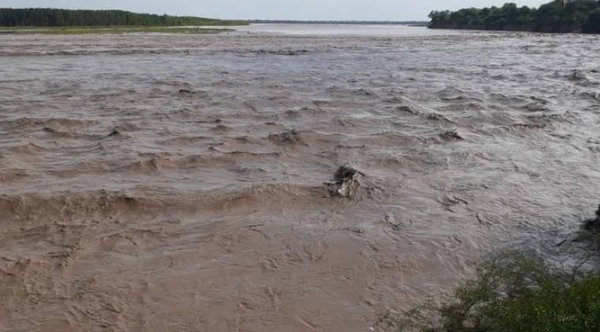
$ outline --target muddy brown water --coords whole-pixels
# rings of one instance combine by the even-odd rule
[[[418,33],[395,36],[276,35],[246,32],[221,35],[0,36],[0,331],[369,331],[379,313],[407,308],[453,289],[460,279],[472,276],[473,264],[488,252],[507,247],[541,247],[576,229],[583,218],[592,215],[598,202],[600,137],[600,38],[574,35]],[[332,180],[337,167],[349,163],[363,174],[360,189],[353,199],[330,196],[322,183]]]

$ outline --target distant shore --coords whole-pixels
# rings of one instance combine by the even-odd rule
[[[538,8],[532,8],[525,6],[519,7],[513,3],[507,3],[501,7],[481,8],[466,8],[455,11],[433,11],[429,16],[431,20],[428,28],[437,29],[491,30],[502,31],[521,31],[555,33],[579,33],[600,34],[600,2],[588,0],[566,2],[562,1],[555,1],[542,5]]]
[[[108,28],[119,27],[149,27],[153,28],[158,27],[178,27],[201,26],[226,26],[247,25],[248,21],[234,20],[225,20],[209,18],[189,16],[178,16],[147,14],[142,14],[119,10],[74,10],[43,8],[0,8],[0,27],[8,27],[12,28],[21,27],[41,28],[39,27],[59,28],[104,27]]]
[[[10,28],[0,27],[0,35],[30,35],[34,34],[49,35],[78,35],[101,34],[116,34],[139,33],[157,33],[180,34],[214,34],[233,31],[233,29],[227,28],[184,27],[144,26],[140,27],[134,26],[111,26],[107,27],[28,27]]]
[[[309,20],[305,21],[301,20],[248,20],[247,22],[251,24],[309,24],[328,25],[326,24],[334,25],[338,24],[351,25],[400,25],[417,26],[421,26],[425,27],[429,25],[429,22],[425,21],[334,21],[319,21]]]

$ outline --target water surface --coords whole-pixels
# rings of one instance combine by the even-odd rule
[[[383,37],[420,36],[449,35],[464,34],[464,31],[454,30],[435,30],[424,27],[418,27],[403,25],[392,24],[386,25],[368,25],[346,24],[253,24],[243,27],[235,27],[235,30],[246,33],[254,33],[284,35],[307,36],[360,36]]]
[[[488,252],[503,247],[538,247],[576,229],[580,220],[593,214],[600,182],[599,88],[598,37],[574,35],[451,33],[399,27],[292,27],[250,26],[249,31],[220,35],[0,36],[0,290],[4,303],[0,310],[0,330],[21,331],[113,330],[118,331],[368,331],[379,314],[391,308],[407,308],[455,287],[458,279],[472,275],[472,263]],[[324,185],[343,164],[350,164],[364,174],[358,194],[353,200],[331,196]]]

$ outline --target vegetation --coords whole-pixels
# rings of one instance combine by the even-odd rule
[[[63,27],[41,28],[17,27],[19,28],[0,28],[0,34],[23,34],[66,35],[108,34],[146,33],[157,33],[180,34],[212,34],[230,31],[229,29],[221,28],[214,29],[194,27],[131,27],[127,26],[123,27],[116,26],[112,27]]]
[[[72,10],[35,8],[23,9],[0,8],[0,26],[9,27],[79,27],[102,26],[198,26],[214,25],[216,26],[231,25],[242,25],[247,23],[243,21],[229,21],[196,17],[182,17],[163,15],[141,14],[117,10]]]
[[[597,9],[592,12],[591,13],[586,22],[582,27],[582,32],[587,33],[600,33],[600,9]]]
[[[500,255],[480,266],[475,279],[465,283],[456,290],[453,301],[437,306],[429,304],[399,315],[387,314],[381,317],[377,325],[384,331],[469,332],[507,332],[512,331],[575,332],[600,331],[600,274],[585,275],[579,271],[580,265],[571,271],[557,270],[551,268],[540,260],[514,252]]]
[[[448,11],[433,11],[429,16],[431,20],[430,28],[468,29],[489,30],[532,31],[543,32],[571,32],[600,33],[600,2],[595,0],[576,0],[568,2],[557,0],[543,5],[536,9],[525,6],[519,7],[514,3],[507,3],[501,7],[495,7],[479,9],[475,8],[462,9],[454,12]]]
[[[395,332],[413,331],[434,332],[510,332],[514,331],[527,332],[577,332],[600,331],[600,272],[590,273],[582,273],[582,268],[590,257],[596,256],[595,252],[600,248],[600,206],[595,218],[584,221],[577,240],[583,240],[592,245],[590,254],[569,270],[553,267],[536,257],[528,256],[515,251],[500,254],[479,266],[475,278],[464,283],[456,290],[453,297],[447,302],[440,304],[428,303],[409,311],[398,314],[388,313],[380,317],[377,325],[381,330]]]

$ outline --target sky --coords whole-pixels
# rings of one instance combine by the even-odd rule
[[[385,20],[394,21],[427,20],[427,15],[433,10],[452,10],[469,7],[499,6],[511,0],[200,0],[49,0],[0,0],[0,7],[10,7],[17,8],[32,7],[80,9],[120,9],[143,13],[197,16],[227,19],[275,19],[298,20]],[[519,5],[524,5],[537,7],[552,0],[512,0]]]

